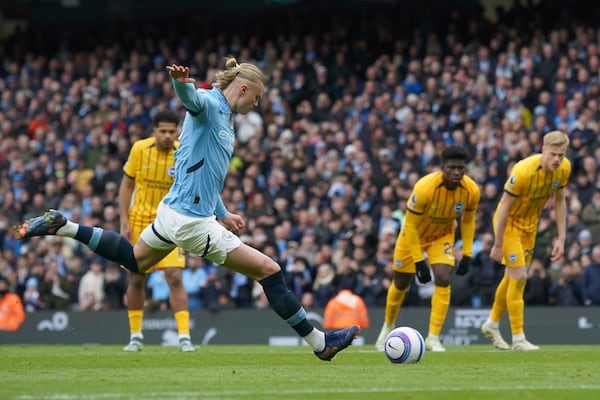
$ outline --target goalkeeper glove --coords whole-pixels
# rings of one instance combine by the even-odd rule
[[[468,273],[470,265],[471,257],[469,256],[463,256],[456,269],[456,274],[460,276],[462,276]]]
[[[424,260],[417,262],[416,263],[416,274],[418,279],[420,283],[424,284],[429,282],[432,279],[429,267],[426,262]]]

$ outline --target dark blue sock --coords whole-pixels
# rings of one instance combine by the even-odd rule
[[[128,240],[115,231],[107,230],[100,228],[80,225],[74,238],[79,241],[87,245],[87,247],[95,253],[109,260],[119,263],[132,272],[139,272],[136,259],[133,251],[133,247]]]
[[[263,288],[270,304],[274,311],[283,319],[302,337],[306,336],[312,331],[314,327],[306,318],[306,313],[298,300],[292,292],[287,287],[284,280],[282,270],[259,281]]]

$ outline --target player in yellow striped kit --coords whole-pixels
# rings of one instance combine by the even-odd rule
[[[393,265],[394,271],[394,279],[388,290],[385,311],[385,320],[376,343],[377,350],[383,350],[385,339],[394,326],[406,293],[415,273],[420,282],[425,283],[431,280],[428,262],[434,275],[435,290],[431,300],[431,310],[429,328],[426,344],[427,350],[441,352],[446,351],[439,338],[449,307],[451,294],[450,279],[455,263],[454,246],[457,221],[461,219],[461,231],[464,253],[457,269],[457,274],[462,275],[468,272],[472,250],[475,227],[475,216],[480,197],[479,186],[465,174],[469,155],[465,149],[459,146],[451,145],[441,151],[441,171],[431,173],[418,180],[408,201],[405,220],[395,245]],[[423,254],[427,254],[427,262]]]
[[[119,192],[121,220],[121,234],[135,244],[142,231],[154,221],[158,204],[169,190],[174,180],[175,168],[174,153],[178,146],[177,138],[179,134],[178,129],[179,117],[172,111],[166,110],[157,112],[153,119],[153,128],[151,137],[137,141],[132,147],[127,161],[123,169],[124,173]],[[169,287],[169,301],[177,325],[179,337],[179,351],[192,352],[197,350],[192,344],[190,336],[188,302],[187,292],[182,282],[182,271],[185,266],[185,257],[179,248],[175,249],[154,266],[158,269],[163,270]],[[145,298],[145,287],[148,270],[146,273],[129,272],[129,280],[127,292],[127,301],[130,330],[130,342],[123,350],[128,351],[140,351],[143,347],[142,321]]]
[[[566,236],[566,209],[565,190],[571,171],[570,161],[565,157],[569,142],[568,136],[561,131],[551,131],[544,136],[541,154],[532,155],[515,164],[504,187],[504,193],[497,207],[494,217],[494,225],[495,241],[490,254],[492,259],[506,266],[505,275],[496,290],[491,312],[487,320],[481,327],[482,333],[491,340],[495,347],[505,350],[510,348],[507,342],[502,338],[498,326],[503,314],[508,311],[512,335],[512,349],[519,351],[530,351],[540,349],[526,339],[524,331],[524,303],[523,296],[527,278],[527,268],[531,264],[540,214],[549,200],[553,200],[558,236],[552,246],[551,261],[557,261],[563,256]]]

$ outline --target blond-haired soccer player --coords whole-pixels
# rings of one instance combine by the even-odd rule
[[[376,343],[376,348],[381,351],[388,333],[393,329],[407,290],[415,273],[420,282],[425,283],[431,280],[430,270],[424,258],[425,252],[433,272],[435,287],[431,302],[431,311],[428,335],[426,339],[426,348],[430,351],[441,352],[446,351],[439,338],[448,311],[451,294],[450,279],[455,263],[454,249],[455,235],[458,220],[461,220],[461,231],[464,253],[456,272],[459,276],[466,274],[469,268],[475,229],[475,216],[480,197],[479,186],[465,174],[470,155],[461,146],[451,145],[441,151],[441,170],[427,175],[417,181],[407,204],[407,211],[404,223],[395,245],[393,265],[394,271],[394,279],[388,290],[385,311],[385,320]]]
[[[565,157],[569,142],[568,136],[561,131],[551,131],[544,136],[541,154],[532,155],[515,164],[505,185],[503,195],[497,207],[494,217],[495,240],[490,255],[492,259],[505,265],[506,269],[504,276],[497,288],[490,315],[481,328],[483,334],[492,340],[495,347],[505,350],[509,349],[509,345],[502,337],[499,330],[499,322],[507,309],[512,335],[512,349],[520,351],[532,351],[540,348],[527,340],[524,331],[524,302],[523,297],[527,276],[527,268],[532,260],[538,222],[541,213],[549,199],[553,198],[558,234],[551,251],[551,261],[557,261],[563,256],[566,236],[566,203],[564,189],[567,184],[571,170],[570,163]]]
[[[177,114],[170,110],[156,112],[152,122],[152,136],[139,140],[132,146],[128,159],[123,168],[124,174],[119,191],[121,221],[120,226],[121,234],[133,243],[138,240],[143,229],[151,223],[156,216],[156,210],[161,200],[168,192],[174,180],[175,159],[174,154],[178,146],[177,138],[179,134],[178,128],[179,118]],[[192,345],[190,336],[188,302],[187,292],[182,282],[182,270],[185,266],[185,258],[179,248],[176,248],[154,266],[158,269],[163,270],[169,287],[169,303],[174,314],[179,336],[179,350],[183,352],[194,352],[197,348]],[[124,351],[140,351],[143,347],[142,323],[145,298],[145,287],[147,275],[151,270],[142,273],[129,271],[129,279],[126,297],[130,330],[130,343],[124,347]]]
[[[125,237],[116,232],[78,224],[65,218],[60,212],[52,210],[13,227],[13,237],[22,239],[34,236],[55,235],[75,238],[96,253],[110,260],[118,262],[133,272],[145,272],[177,247],[217,263],[257,281],[262,287],[273,311],[293,329],[308,344],[319,359],[329,361],[350,345],[361,329],[358,325],[331,332],[322,332],[308,320],[306,311],[286,285],[281,267],[271,257],[244,243],[235,233],[246,227],[242,216],[229,211],[220,195],[224,185],[235,147],[234,113],[246,114],[258,105],[265,88],[265,75],[256,65],[249,63],[238,64],[234,57],[226,60],[225,69],[216,73],[212,89],[197,88],[194,79],[189,76],[190,68],[175,64],[166,67],[176,94],[186,111],[179,146],[175,154],[175,180],[168,193],[158,206],[156,219],[142,231],[139,239],[133,247]]]

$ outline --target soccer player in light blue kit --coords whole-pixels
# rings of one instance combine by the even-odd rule
[[[159,204],[155,221],[143,231],[134,248],[124,237],[113,231],[78,224],[68,220],[55,209],[13,227],[13,235],[17,240],[34,236],[53,235],[75,238],[96,253],[108,259],[119,263],[134,272],[142,272],[152,267],[176,247],[218,263],[258,281],[262,286],[273,310],[295,330],[312,348],[316,356],[325,361],[331,360],[337,353],[350,345],[361,329],[356,325],[342,330],[325,333],[317,329],[307,320],[305,311],[295,296],[286,286],[280,266],[268,256],[245,244],[234,233],[246,226],[242,217],[227,210],[220,196],[233,153],[235,141],[233,118],[235,112],[245,114],[257,106],[265,87],[265,79],[261,70],[253,64],[247,63],[238,64],[234,57],[226,60],[226,69],[217,73],[214,87],[210,90],[196,88],[194,79],[189,77],[189,68],[175,64],[167,66],[175,92],[187,111],[183,124],[179,147],[175,154],[175,180],[168,194]]]

